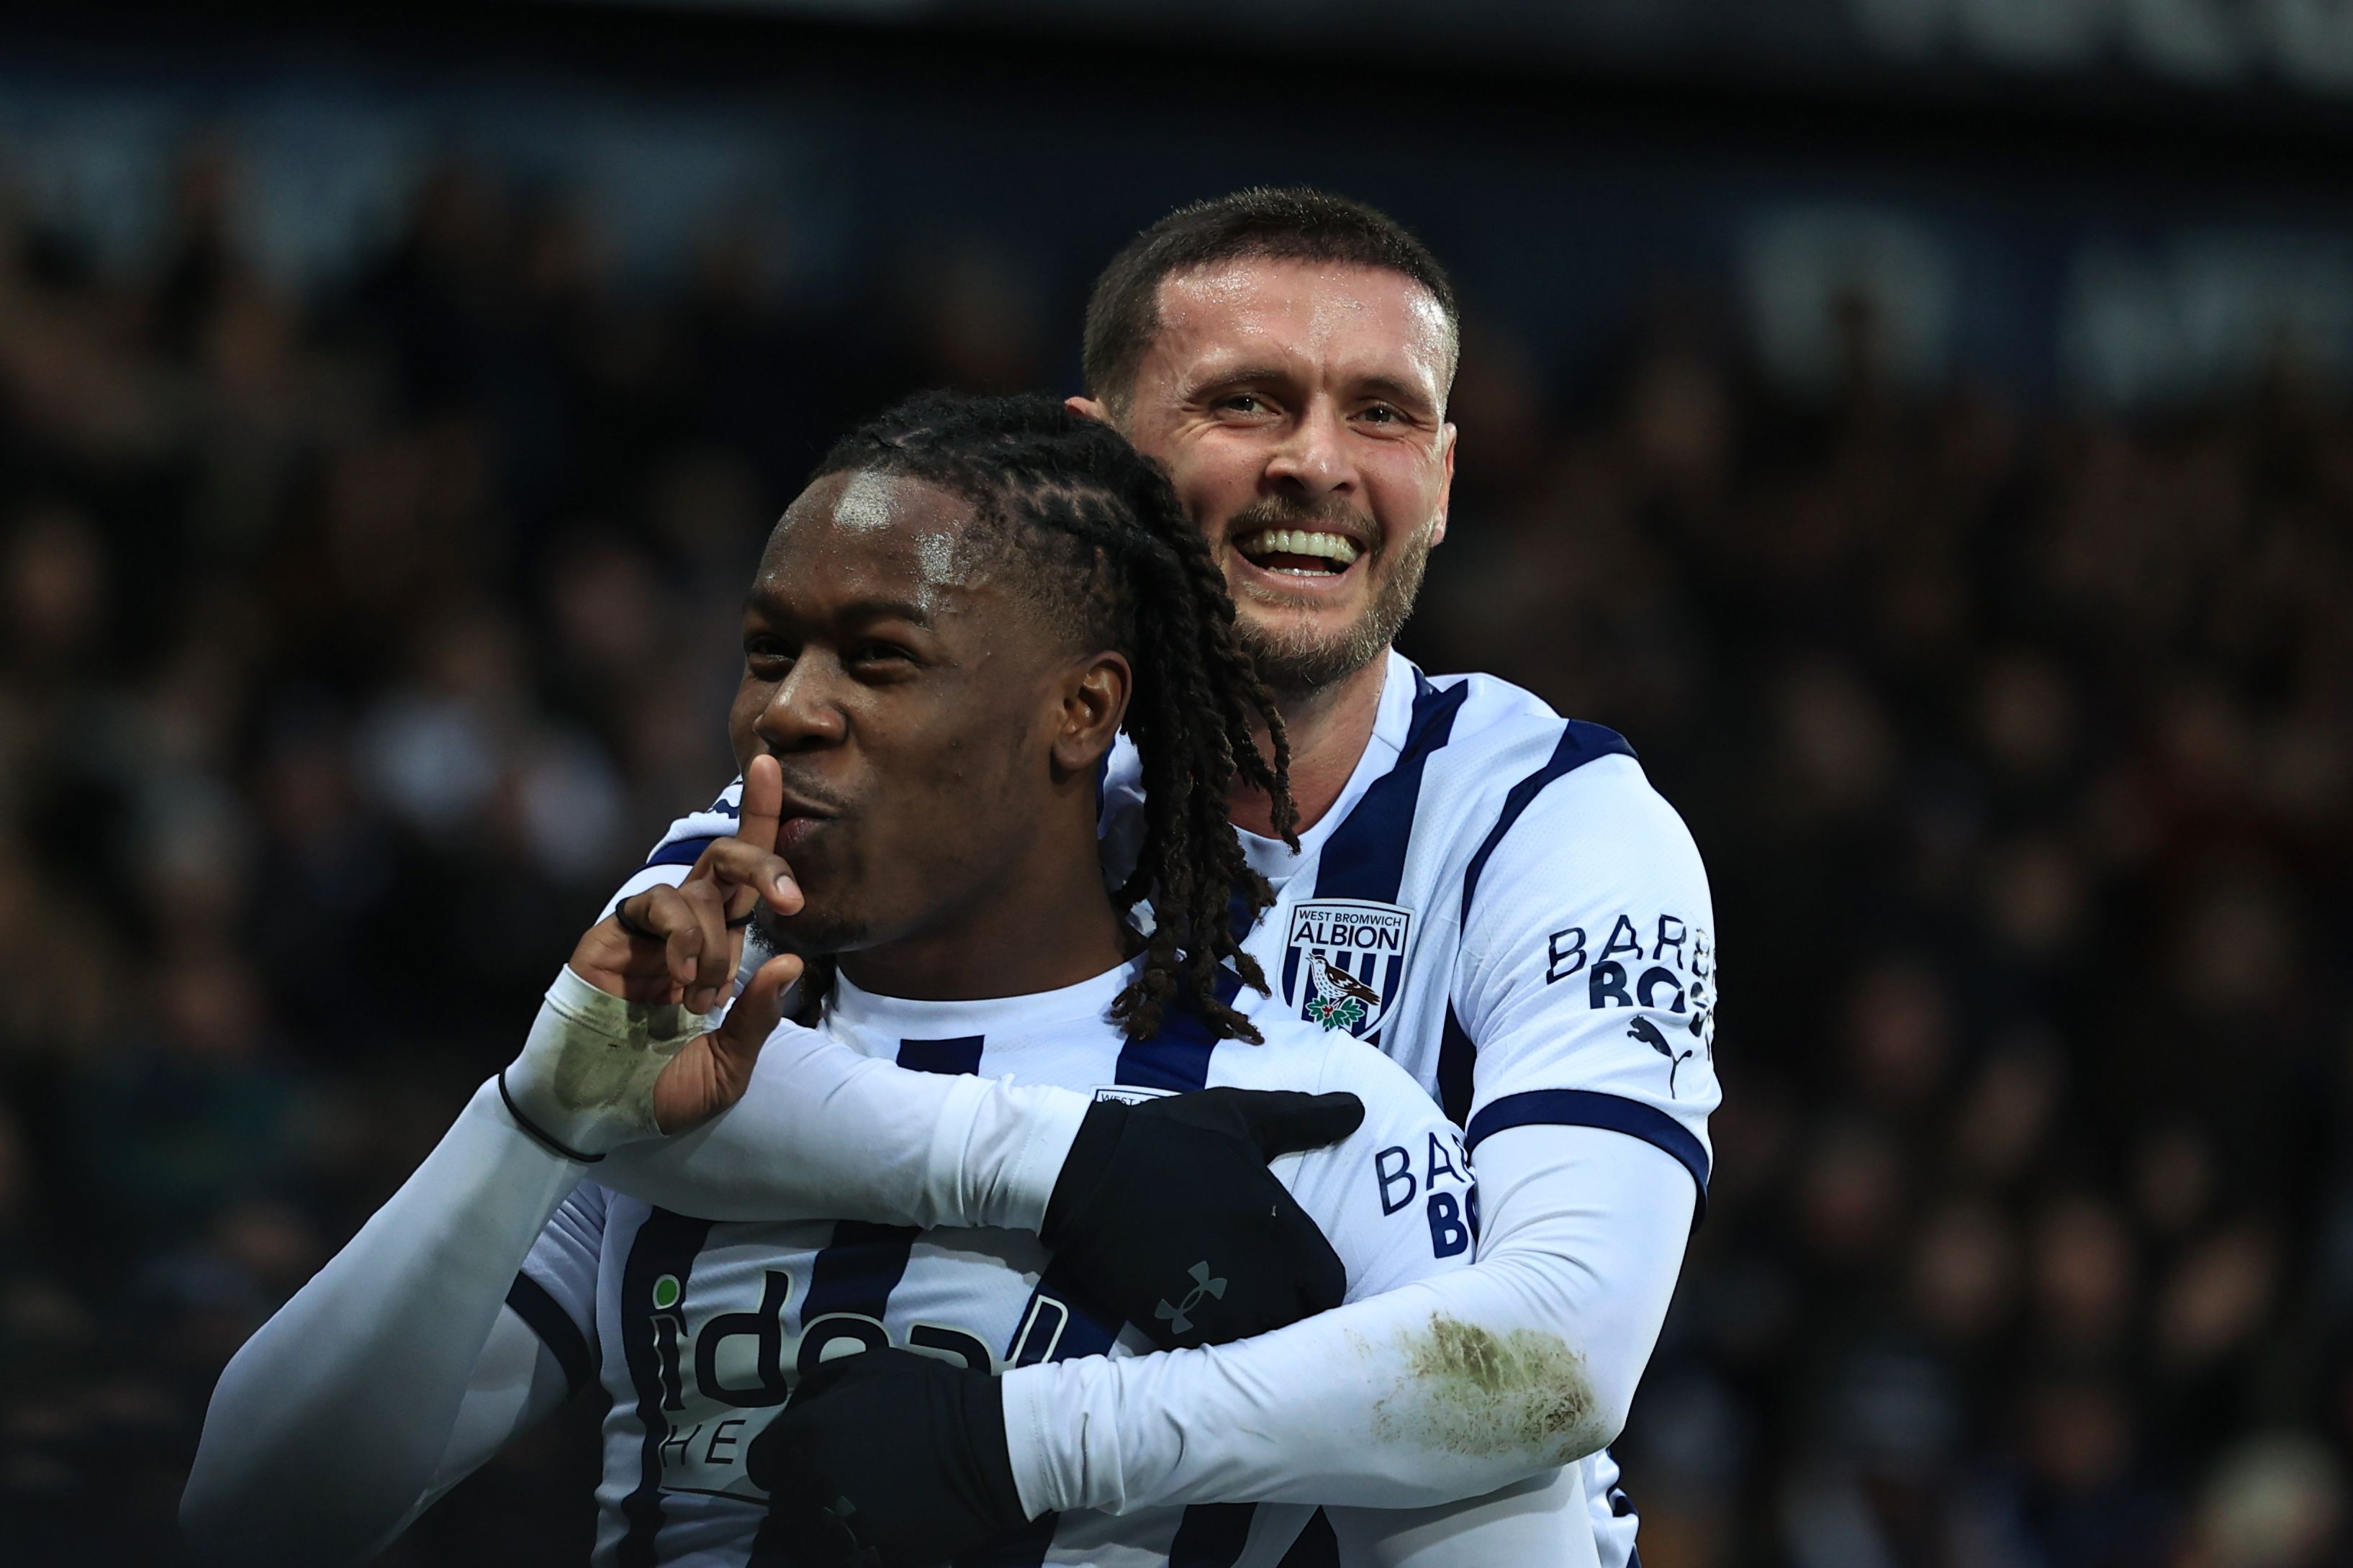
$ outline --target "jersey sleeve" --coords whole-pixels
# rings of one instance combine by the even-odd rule
[[[743,782],[739,776],[705,809],[676,819],[650,851],[644,864],[625,881],[606,905],[600,916],[608,915],[622,900],[655,886],[679,884],[712,840],[734,834],[739,824]]]
[[[1324,1058],[1317,1090],[1354,1092],[1365,1104],[1366,1117],[1356,1131],[1336,1144],[1277,1160],[1271,1167],[1330,1240],[1347,1271],[1346,1302],[1368,1299],[1472,1260],[1479,1204],[1461,1136],[1408,1073],[1373,1047],[1345,1035],[1302,1028],[1296,1047],[1270,1032],[1270,1050],[1321,1050]]]
[[[572,1193],[546,1224],[510,1288],[506,1303],[529,1327],[555,1359],[572,1392],[597,1380],[596,1283],[609,1194],[595,1183],[584,1182]]]
[[[1693,1175],[1704,1200],[1711,1160],[1706,1119],[1721,1099],[1712,1053],[1717,998],[1715,923],[1704,870],[1688,829],[1629,756],[1604,756],[1550,782],[1500,823],[1465,876],[1461,947],[1454,974],[1450,1024],[1474,1050],[1468,1148],[1509,1127],[1546,1124],[1599,1127],[1639,1138],[1671,1154]]]

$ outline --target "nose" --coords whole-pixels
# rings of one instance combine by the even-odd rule
[[[1265,468],[1266,477],[1284,491],[1312,502],[1329,496],[1352,494],[1359,481],[1350,455],[1345,426],[1338,410],[1328,398],[1313,399],[1279,442]]]
[[[833,687],[842,674],[834,660],[806,650],[775,688],[753,721],[753,733],[771,752],[781,756],[839,745],[846,736],[847,721]]]

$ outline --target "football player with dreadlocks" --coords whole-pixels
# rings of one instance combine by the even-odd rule
[[[1456,432],[1447,405],[1461,346],[1453,286],[1427,247],[1387,216],[1321,191],[1256,189],[1185,207],[1142,232],[1102,273],[1086,312],[1082,411],[1112,425],[1166,468],[1238,605],[1237,634],[1278,700],[1295,815],[1242,774],[1228,804],[1250,862],[1278,896],[1242,940],[1274,994],[1242,1005],[1377,1043],[1465,1131],[1484,1203],[1474,1266],[1248,1341],[1192,1353],[1024,1367],[961,1393],[1001,1415],[1023,1504],[1030,1511],[1261,1500],[1430,1505],[1565,1467],[1585,1498],[1591,1551],[1605,1568],[1635,1563],[1636,1514],[1610,1451],[1661,1329],[1710,1172],[1718,967],[1710,888],[1692,837],[1619,737],[1487,675],[1427,676],[1394,649],[1432,550],[1447,537]],[[871,1517],[922,1510],[969,1461],[965,1429],[863,1399],[854,1369],[784,1424],[824,1464],[811,1473]],[[1105,777],[1104,860],[1120,876],[1148,837],[1156,778],[1122,746]],[[1392,1162],[1389,1200],[1450,1224],[1444,1163]],[[700,837],[725,830],[732,795],[716,814],[682,820],[629,889],[672,879]],[[727,1194],[756,1205],[765,1178],[736,1162]],[[724,1131],[749,1142],[765,1112]]]
[[[745,771],[738,833],[705,850],[688,881],[593,927],[556,981],[522,1061],[484,1087],[401,1192],[235,1358],[216,1391],[184,1512],[200,1551],[223,1561],[346,1562],[379,1548],[448,1487],[584,1383],[608,1394],[597,1563],[732,1568],[876,1549],[925,1563],[991,1537],[993,1563],[1276,1563],[1310,1519],[1310,1507],[1200,1506],[1034,1516],[1022,1505],[995,1404],[927,1376],[938,1365],[978,1375],[1227,1336],[1219,1306],[1264,1252],[1328,1236],[1337,1257],[1288,1312],[1378,1295],[1467,1264],[1473,1198],[1458,1135],[1403,1070],[1348,1035],[1236,1009],[1267,977],[1239,940],[1274,897],[1227,822],[1227,794],[1245,781],[1287,822],[1291,797],[1274,700],[1240,648],[1219,574],[1163,474],[1111,429],[1047,400],[931,396],[845,438],[772,533],[746,606],[744,672],[730,730]],[[1056,1187],[1039,1237],[1017,1229],[688,1215],[606,1185],[607,1121],[671,1126],[739,1093],[754,1053],[807,1050],[811,1040],[902,1068],[897,1079],[1011,1077],[1092,1097],[1067,1162],[1103,1179]],[[1202,1258],[1132,1326],[1087,1289],[1092,1215],[1150,1209],[1110,1147],[1159,1126],[1157,1180],[1183,1182],[1187,1152],[1247,1142],[1266,1154],[1339,1140],[1278,1163],[1283,1203]],[[975,1463],[923,1509],[880,1518],[841,1507],[776,1414],[856,1363],[863,1402],[964,1432]],[[1436,1512],[1338,1508],[1332,1519],[1352,1561],[1440,1564],[1558,1560],[1582,1538],[1581,1497],[1539,1483]],[[1099,771],[1124,728],[1150,792],[1133,873],[1107,894],[1098,856]],[[1393,1198],[1398,1162],[1441,1163],[1450,1223]],[[750,940],[752,980],[715,1031],[701,1015]],[[787,985],[814,1028],[781,1022]],[[672,937],[705,944],[675,964]]]

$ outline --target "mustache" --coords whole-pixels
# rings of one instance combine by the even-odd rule
[[[809,782],[797,778],[789,769],[781,769],[783,783],[783,816],[803,815],[796,807],[812,807],[837,816],[848,813],[850,803]]]
[[[1313,501],[1284,496],[1260,499],[1232,515],[1223,533],[1227,541],[1267,529],[1295,529],[1339,533],[1351,540],[1366,555],[1377,553],[1381,547],[1380,531],[1361,512],[1336,496]]]

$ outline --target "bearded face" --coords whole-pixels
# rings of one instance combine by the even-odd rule
[[[1335,684],[1380,658],[1399,633],[1417,599],[1439,524],[1434,516],[1417,531],[1391,542],[1346,503],[1328,499],[1319,503],[1277,495],[1246,508],[1223,529],[1218,555],[1237,605],[1238,628],[1261,675],[1279,694],[1297,697]],[[1311,595],[1355,572],[1366,578],[1355,609],[1335,626],[1328,606]]]
[[[1286,698],[1322,690],[1374,664],[1394,638],[1415,601],[1431,547],[1443,539],[1455,433],[1443,416],[1455,351],[1451,323],[1430,291],[1407,276],[1368,267],[1257,258],[1170,276],[1160,284],[1158,328],[1125,409],[1095,407],[1167,468],[1190,515],[1202,526],[1234,596],[1241,633],[1266,679]]]

